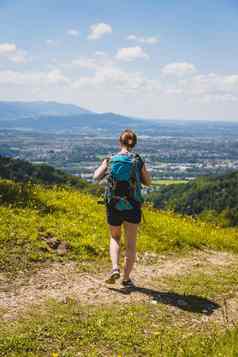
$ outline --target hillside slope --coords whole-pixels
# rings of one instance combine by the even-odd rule
[[[14,180],[20,182],[24,182],[39,183],[47,185],[65,185],[70,186],[93,193],[96,193],[99,189],[96,184],[91,184],[82,178],[70,175],[63,171],[46,164],[33,164],[29,162],[24,160],[5,157],[0,156],[0,178],[5,179]]]
[[[234,356],[237,349],[238,293],[237,288],[238,230],[218,228],[202,222],[149,208],[144,208],[145,220],[140,227],[137,246],[137,261],[133,274],[136,284],[135,289],[125,289],[118,284],[109,287],[104,281],[111,267],[109,257],[109,240],[104,207],[98,204],[95,197],[72,188],[18,183],[8,180],[0,180],[0,356],[7,356],[111,356],[162,356],[166,357],[203,356]],[[122,252],[126,246],[122,239]]]
[[[8,271],[23,270],[32,266],[36,262],[42,262],[49,259],[54,261],[59,258],[54,249],[48,249],[47,238],[64,242],[68,247],[67,259],[94,259],[107,257],[108,243],[108,236],[105,218],[105,207],[97,204],[97,198],[70,188],[55,186],[51,189],[41,185],[24,184],[3,180],[0,183],[0,224],[0,271]],[[157,253],[168,251],[183,251],[203,247],[232,250],[238,253],[238,230],[216,228],[202,222],[197,222],[190,218],[180,217],[173,214],[149,209],[144,209],[145,221],[142,225],[138,242],[138,248],[139,252],[147,251]]]
[[[200,177],[185,184],[165,186],[160,188],[159,192],[151,194],[148,199],[152,201],[155,207],[165,209],[170,209],[176,212],[189,215],[198,216],[207,220],[226,226],[233,226],[238,225],[238,171],[224,175],[215,177]]]

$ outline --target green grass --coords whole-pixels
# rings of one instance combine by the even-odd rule
[[[37,264],[49,261],[75,260],[79,262],[97,260],[109,262],[108,250],[109,246],[108,231],[106,223],[104,206],[97,204],[97,199],[89,194],[81,193],[75,190],[60,187],[48,188],[38,185],[22,187],[22,184],[17,184],[10,181],[0,181],[0,186],[2,201],[0,208],[0,269],[4,272],[16,272],[20,270],[29,270]],[[141,225],[137,245],[139,253],[147,251],[159,253],[168,251],[185,252],[195,248],[202,249],[203,247],[238,252],[238,229],[223,229],[189,218],[181,217],[169,212],[162,212],[148,208],[144,209],[145,222]],[[40,238],[48,234],[58,239],[69,243],[70,247],[67,256],[61,257],[53,250],[48,247],[46,242]]]
[[[30,314],[19,320],[0,325],[0,356],[16,357],[21,356],[60,356],[64,357],[85,356],[163,356],[171,357],[190,356],[198,357],[203,356],[237,356],[238,348],[238,328],[223,331],[219,328],[210,324],[198,325],[196,334],[192,333],[190,326],[175,327],[172,315],[167,314],[162,306],[149,304],[106,307],[102,308],[90,306],[83,307],[72,300],[66,304],[62,304],[51,301],[42,309],[33,310]]]
[[[237,267],[232,266],[222,271],[202,273],[198,272],[189,273],[175,278],[166,278],[165,282],[161,277],[160,285],[167,285],[167,289],[160,289],[158,303],[153,305],[149,301],[143,304],[134,304],[106,306],[81,305],[73,299],[67,299],[66,303],[58,303],[53,300],[49,300],[46,305],[31,309],[28,313],[17,320],[6,323],[0,323],[0,356],[16,357],[21,356],[60,356],[64,357],[85,356],[145,356],[178,357],[189,356],[234,357],[238,355],[238,329],[235,325],[231,328],[224,328],[226,320],[223,326],[215,322],[201,321],[205,315],[203,309],[199,308],[199,299],[207,304],[208,299],[212,299],[211,304],[218,299],[213,299],[215,295],[227,293],[237,289]],[[191,296],[198,300],[191,308],[179,308],[178,301],[191,301]],[[170,309],[176,305],[176,309]]]
[[[203,321],[204,314],[198,304],[211,300],[221,304],[224,298],[235,296],[237,289],[237,266],[232,264],[228,267],[221,266],[212,271],[210,264],[208,269],[204,270],[199,266],[183,275],[162,277],[153,280],[155,305],[148,302],[141,304],[119,304],[99,306],[83,305],[70,298],[64,303],[58,303],[52,300],[43,305],[36,307],[32,306],[28,312],[11,321],[0,321],[0,356],[15,357],[45,357],[106,356],[125,357],[130,356],[193,357],[233,357],[238,356],[238,327],[225,328],[217,323]],[[40,185],[23,185],[8,181],[0,181],[1,202],[0,211],[0,265],[1,273],[10,273],[15,275],[21,271],[29,272],[45,263],[56,261],[77,261],[80,269],[102,269],[103,265],[109,263],[109,243],[104,206],[98,205],[94,196],[71,189],[59,187],[47,188]],[[181,217],[173,213],[158,211],[148,207],[144,209],[145,222],[141,224],[138,240],[138,252],[173,252],[186,254],[195,249],[210,248],[238,252],[238,229],[224,229],[190,218]],[[70,248],[67,254],[61,257],[40,238],[48,234],[69,243]],[[189,301],[190,296],[200,300],[192,303],[191,308],[181,308],[177,302],[181,300]],[[1,316],[5,311],[0,311]]]
[[[178,294],[192,295],[197,296],[205,297],[211,299],[215,298],[218,296],[227,298],[232,296],[238,292],[237,288],[237,284],[238,268],[237,264],[232,264],[228,267],[216,267],[216,271],[212,271],[210,266],[208,269],[199,269],[193,270],[183,275],[175,276],[160,277],[157,282],[162,286],[167,287],[172,291]]]
[[[188,182],[188,180],[174,179],[162,179],[160,180],[153,180],[152,183],[154,185],[166,185],[183,184]]]

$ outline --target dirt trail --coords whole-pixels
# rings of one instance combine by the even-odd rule
[[[79,272],[76,263],[72,262],[64,264],[55,263],[46,268],[41,269],[29,277],[28,281],[19,279],[9,285],[0,282],[0,312],[2,319],[15,319],[21,313],[26,311],[30,306],[44,303],[47,299],[52,298],[62,302],[67,302],[67,299],[75,299],[82,304],[109,304],[118,303],[122,304],[144,302],[150,302],[154,303],[161,302],[165,303],[173,308],[179,307],[187,310],[186,306],[189,302],[184,300],[182,297],[171,293],[164,293],[168,288],[157,278],[169,276],[177,276],[198,270],[215,271],[217,267],[221,267],[228,266],[237,262],[238,257],[230,253],[210,251],[199,251],[186,257],[164,256],[158,256],[147,253],[138,257],[132,276],[137,288],[130,293],[126,289],[121,287],[120,282],[113,285],[108,285],[104,283],[105,278],[109,272],[91,273]],[[210,314],[211,310],[215,309],[215,305],[208,302],[203,302],[202,308],[207,309],[206,319]],[[237,308],[238,304],[233,301],[226,303],[226,313],[230,309],[232,314]],[[224,311],[220,308],[213,314],[217,320],[224,319]],[[154,263],[150,264],[152,260]]]

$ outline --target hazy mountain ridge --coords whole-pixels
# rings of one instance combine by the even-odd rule
[[[88,113],[90,113],[90,111],[86,109],[80,107],[76,105],[70,104],[59,103],[54,101],[34,101],[30,102],[12,101],[0,101],[0,121],[5,120],[15,120],[28,117],[43,116],[59,115],[63,116],[72,115],[78,115]]]
[[[6,102],[0,101],[0,129],[16,129],[55,133],[62,132],[81,132],[87,130],[93,131],[100,130],[113,134],[127,127],[134,129],[141,135],[160,136],[186,136],[190,137],[207,136],[238,136],[238,123],[234,122],[219,122],[204,120],[163,119],[161,118],[155,119],[137,118],[109,112],[101,113],[91,112],[78,106],[69,104],[63,104],[55,102]]]

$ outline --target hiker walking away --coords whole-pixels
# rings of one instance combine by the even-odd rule
[[[125,235],[125,261],[122,282],[122,286],[134,286],[130,276],[136,257],[136,243],[138,227],[141,221],[143,200],[141,193],[141,184],[148,186],[151,184],[151,177],[141,157],[136,153],[133,150],[137,142],[137,136],[132,130],[126,129],[121,134],[119,138],[120,151],[116,154],[104,159],[101,164],[96,170],[94,174],[94,179],[99,181],[106,176],[106,186],[104,200],[106,205],[107,221],[109,226],[110,236],[110,255],[112,263],[112,270],[105,283],[113,284],[120,276],[120,270],[119,263],[120,249],[121,227],[123,223]]]

